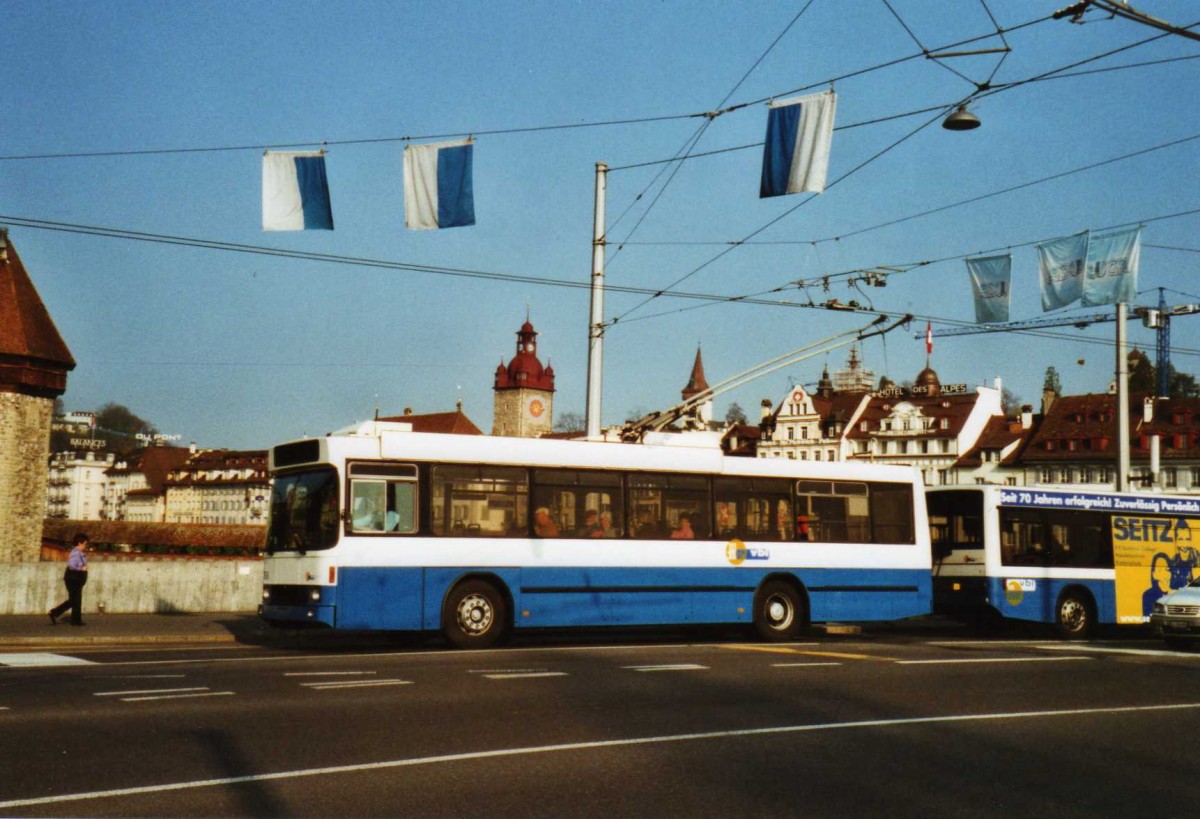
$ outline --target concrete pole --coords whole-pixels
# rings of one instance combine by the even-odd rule
[[[1126,304],[1116,303],[1116,364],[1117,386],[1117,439],[1118,453],[1116,489],[1119,493],[1129,491],[1130,465],[1129,413],[1128,390],[1128,359],[1126,353]]]
[[[586,420],[586,434],[588,439],[599,440],[601,436],[601,405],[604,322],[604,294],[603,285],[605,256],[606,186],[607,164],[597,162],[595,173],[595,197],[591,287],[591,305],[589,327]]]

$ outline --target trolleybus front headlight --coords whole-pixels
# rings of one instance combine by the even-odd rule
[[[318,588],[313,588],[310,592],[310,597],[311,601],[315,602],[319,602],[321,598],[321,590]]]

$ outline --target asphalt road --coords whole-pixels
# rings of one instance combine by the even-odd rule
[[[1070,644],[1034,638],[979,640],[957,632],[918,635],[886,632],[775,646],[730,640],[657,642],[592,640],[582,645],[532,642],[488,652],[456,652],[412,644],[291,649],[247,646],[112,647],[0,652],[0,815],[9,816],[835,816],[1191,816],[1190,788],[1197,767],[1186,738],[1200,731],[1200,652],[1168,652],[1152,639]]]

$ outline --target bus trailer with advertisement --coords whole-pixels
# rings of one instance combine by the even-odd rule
[[[455,647],[490,647],[515,628],[751,623],[766,640],[791,640],[810,622],[892,620],[929,613],[931,602],[931,554],[920,473],[908,467],[727,457],[713,433],[654,433],[638,444],[416,433],[403,423],[370,422],[326,436],[280,444],[269,452],[273,483],[266,543],[262,616],[273,625],[312,625],[335,629],[441,631]]]
[[[1200,497],[1056,490],[1029,487],[991,486],[930,487],[926,494],[933,553],[934,611],[976,621],[999,617],[1053,624],[1065,638],[1084,638],[1099,624],[1141,625],[1149,622],[1155,601],[1172,591],[1183,587],[1200,574]]]

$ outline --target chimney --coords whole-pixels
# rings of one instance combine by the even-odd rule
[[[1033,417],[1032,405],[1026,404],[1021,407],[1021,417],[1020,415],[1021,427],[1024,429],[1031,429]]]
[[[1043,415],[1048,414],[1050,409],[1058,397],[1057,392],[1047,389],[1043,391],[1041,411]]]
[[[1154,399],[1151,397],[1145,397],[1143,405],[1143,422],[1148,424],[1153,421],[1154,411]]]
[[[1002,392],[1002,380],[1000,376],[996,376],[994,379],[994,389],[998,392]]]
[[[413,411],[412,407],[405,407],[403,413],[404,416],[409,416],[413,415]]]

